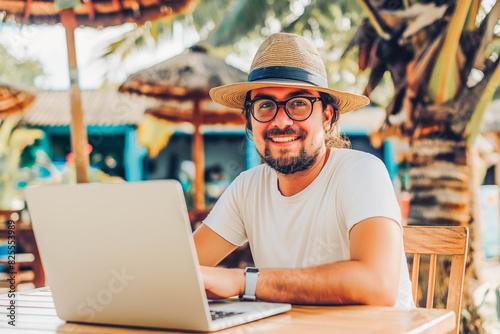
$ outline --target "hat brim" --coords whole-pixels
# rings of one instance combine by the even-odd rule
[[[243,109],[246,95],[248,91],[260,88],[279,87],[285,87],[312,90],[329,94],[335,99],[339,108],[339,112],[342,114],[359,108],[368,105],[370,101],[367,96],[338,91],[328,88],[320,87],[302,82],[290,80],[258,80],[260,81],[236,83],[218,87],[211,89],[209,93],[211,98],[216,102],[227,107]]]

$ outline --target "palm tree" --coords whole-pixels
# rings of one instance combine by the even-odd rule
[[[400,156],[409,162],[410,188],[411,197],[408,223],[414,225],[457,225],[469,227],[471,236],[468,265],[466,275],[470,278],[477,278],[476,267],[477,247],[475,236],[480,233],[476,219],[477,201],[477,191],[480,181],[475,163],[477,156],[473,146],[486,105],[491,100],[500,80],[500,59],[495,41],[495,27],[500,17],[500,3],[496,2],[490,10],[481,0],[415,1],[358,0],[368,14],[352,41],[352,46],[357,45],[359,49],[359,65],[361,70],[370,69],[371,73],[365,92],[368,96],[375,88],[386,71],[390,72],[394,85],[395,93],[387,109],[386,124],[375,137],[394,137],[403,138],[410,148]],[[464,317],[462,323],[464,332],[481,332],[480,325],[472,299],[472,285],[465,285],[463,307],[471,317]]]

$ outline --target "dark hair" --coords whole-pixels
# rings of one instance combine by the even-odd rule
[[[321,98],[322,106],[324,111],[329,104],[332,108],[333,112],[330,129],[325,131],[325,144],[326,148],[349,148],[350,144],[349,140],[344,136],[340,134],[338,121],[340,115],[337,102],[334,97],[326,93],[322,92],[318,92]],[[242,113],[246,120],[245,130],[248,138],[250,138],[249,134],[252,135],[252,129],[251,122],[252,118],[250,110],[250,100],[251,91],[248,91],[245,98],[244,107]]]

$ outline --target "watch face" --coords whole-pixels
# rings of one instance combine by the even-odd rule
[[[257,268],[247,267],[245,271],[246,272],[254,273],[258,273],[259,271],[259,269]]]

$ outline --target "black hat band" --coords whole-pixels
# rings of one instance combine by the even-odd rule
[[[266,79],[284,79],[300,81],[309,83],[314,85],[320,87],[328,88],[328,83],[326,79],[322,76],[316,73],[302,68],[286,66],[267,66],[269,67],[256,68],[249,74],[248,79],[249,82]]]

